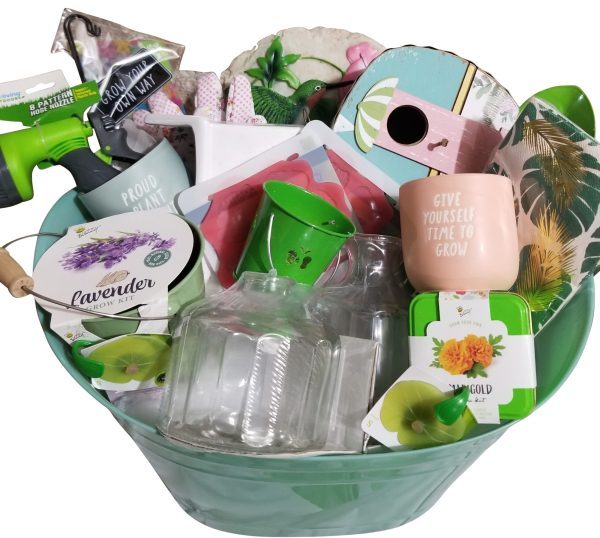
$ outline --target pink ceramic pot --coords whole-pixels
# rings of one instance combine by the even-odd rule
[[[407,275],[411,283],[418,291],[487,290],[508,290],[517,278],[519,266],[519,252],[512,186],[510,179],[504,176],[474,173],[436,176],[410,181],[400,187],[399,202],[403,254]]]

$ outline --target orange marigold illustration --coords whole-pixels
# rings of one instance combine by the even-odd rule
[[[460,340],[452,339],[445,341],[432,337],[434,357],[430,367],[441,368],[453,375],[465,374],[469,378],[488,377],[486,370],[492,363],[495,357],[501,356],[505,346],[501,344],[504,335],[495,336],[491,334],[487,337],[469,334]]]
[[[454,375],[459,375],[468,371],[473,367],[474,361],[467,351],[464,340],[458,341],[455,339],[451,339],[443,343],[439,353],[439,362],[442,368]]]
[[[469,333],[460,343],[465,345],[467,355],[476,363],[480,363],[485,368],[489,367],[492,362],[494,351],[493,346],[489,343],[488,339],[482,336],[477,336]]]

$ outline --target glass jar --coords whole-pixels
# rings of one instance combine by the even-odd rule
[[[174,350],[158,427],[167,437],[202,448],[243,453],[290,453],[321,449],[325,444],[329,427],[329,415],[338,380],[339,338],[325,326],[308,316],[304,305],[312,288],[297,284],[293,280],[260,273],[246,272],[230,289],[206,299],[183,317],[174,334]]]

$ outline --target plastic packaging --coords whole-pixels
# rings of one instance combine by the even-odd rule
[[[153,145],[157,139],[136,126],[130,117],[132,112],[146,107],[145,102],[158,92],[177,107],[182,108],[183,101],[177,92],[176,85],[170,82],[174,73],[179,67],[185,46],[130,29],[113,22],[67,8],[63,11],[51,50],[53,52],[67,51],[74,59],[82,77],[86,80],[96,80],[99,84],[102,97],[100,103],[90,113],[91,119],[97,116],[99,121],[93,120],[103,151],[116,158],[134,161],[140,157],[135,154],[143,153]],[[70,31],[77,50],[75,55],[69,48],[69,42],[65,30],[65,22]],[[126,146],[117,135],[120,123],[127,130]]]
[[[63,26],[65,19],[72,14],[77,14],[85,16],[100,27],[101,32],[100,36],[89,36],[84,25],[77,25],[74,29],[74,36],[86,79],[100,81],[109,74],[115,63],[126,59],[137,52],[141,47],[154,54],[160,54],[160,60],[168,63],[170,72],[177,70],[185,49],[183,45],[168,41],[158,37],[127,28],[117,23],[68,8],[64,8],[51,50],[52,53],[64,51],[70,54]]]
[[[407,341],[408,331],[408,307],[410,300],[410,290],[405,287],[402,266],[401,242],[399,238],[381,235],[357,234],[346,242],[341,256],[345,258],[327,279],[317,297],[316,314],[333,327],[339,334],[361,338],[372,339],[380,343],[380,347],[375,386],[375,400],[379,399],[407,368],[409,364]]]
[[[313,292],[310,287],[296,284],[293,280],[267,274],[245,272],[234,287],[204,301],[184,317],[174,333],[174,349],[158,429],[169,438],[202,448],[230,452],[265,454],[300,453],[327,451],[361,451],[365,440],[360,429],[360,409],[366,410],[371,400],[372,375],[377,347],[364,340],[359,356],[356,351],[360,344],[344,345],[335,333],[308,314],[305,306]],[[328,438],[335,439],[336,447],[327,446]]]

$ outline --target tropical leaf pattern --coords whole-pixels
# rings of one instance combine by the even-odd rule
[[[536,222],[537,230],[536,236],[532,244],[526,246],[521,250],[520,271],[514,290],[527,300],[533,312],[543,312],[549,308],[556,296],[560,295],[563,288],[563,284],[570,281],[570,275],[573,271],[574,249],[572,242],[567,235],[565,227],[559,220],[556,212],[551,209],[541,215]]]
[[[508,146],[514,146],[520,143],[523,139],[523,127],[531,118],[535,119],[537,111],[535,105],[529,101],[523,108],[516,121],[514,126],[504,139],[498,148],[501,150]]]
[[[600,145],[581,129],[543,101],[533,98],[523,107],[513,127],[499,147],[489,171],[506,175],[512,179],[521,250],[519,275],[513,289],[527,300],[532,310],[534,334],[540,331],[576,292],[584,278],[597,272],[600,262]]]
[[[581,273],[597,273],[600,263],[600,228],[597,228],[591,236],[591,241],[586,248],[585,255],[581,268]]]

